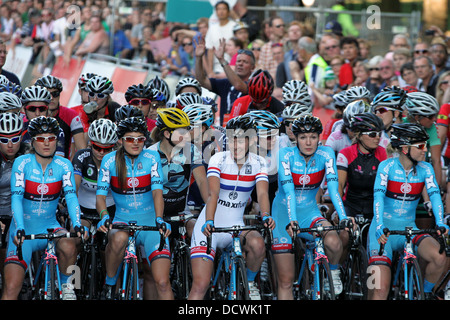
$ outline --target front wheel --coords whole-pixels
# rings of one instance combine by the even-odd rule
[[[367,276],[368,260],[367,256],[366,251],[360,244],[357,248],[352,248],[343,266],[343,277],[344,293],[345,299],[350,300],[367,300],[368,291],[367,284]]]
[[[423,278],[418,261],[413,258],[408,260],[406,264],[408,275],[408,291],[405,290],[405,300],[407,296],[408,300],[425,300],[424,286],[423,282]]]
[[[328,261],[321,257],[316,265],[318,270],[315,271],[318,273],[318,284],[316,281],[315,285],[316,289],[315,290],[317,300],[334,300],[336,299],[334,287],[333,280]]]
[[[237,256],[234,261],[235,267],[235,284],[236,294],[235,299],[238,300],[249,300],[249,290],[247,276],[246,267],[244,259],[242,256]]]

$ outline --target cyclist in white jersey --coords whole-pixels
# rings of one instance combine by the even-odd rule
[[[256,187],[258,203],[260,205],[262,220],[272,228],[275,226],[273,219],[269,216],[270,206],[268,195],[268,177],[264,158],[249,151],[250,140],[255,138],[256,128],[254,121],[250,115],[246,114],[232,119],[227,123],[227,131],[232,134],[229,139],[229,151],[216,153],[210,160],[208,170],[208,179],[210,194],[205,207],[198,218],[191,241],[191,258],[193,281],[189,296],[190,300],[203,298],[209,286],[214,266],[214,257],[217,248],[225,248],[231,244],[231,235],[227,233],[213,233],[212,238],[212,248],[211,253],[207,255],[206,238],[214,227],[229,227],[235,225],[244,225],[243,214],[252,190]],[[265,247],[263,239],[258,232],[251,231],[241,233],[241,239],[247,239],[242,243],[246,259],[250,293],[251,298],[258,299],[259,294],[253,281],[265,256]]]

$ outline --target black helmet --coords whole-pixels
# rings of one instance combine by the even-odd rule
[[[426,142],[429,138],[429,136],[425,129],[422,125],[413,123],[403,123],[399,124],[392,124],[391,139],[390,137],[392,147],[397,148],[407,145],[406,146],[421,142]]]
[[[369,132],[373,131],[378,132],[382,131],[384,129],[384,125],[383,122],[380,117],[379,117],[372,113],[368,112],[364,113],[356,114],[353,118],[352,127],[352,131],[357,132]]]
[[[121,139],[126,133],[131,132],[138,132],[147,135],[148,130],[146,122],[142,119],[137,117],[130,117],[120,121],[117,127],[117,134],[119,139]]]
[[[247,131],[249,130],[253,130],[254,131],[249,133],[252,134],[256,134],[256,130],[257,128],[256,123],[253,117],[248,113],[243,115],[242,115],[232,118],[228,121],[226,125],[227,133],[230,132],[232,133],[232,137],[239,137],[244,136]]]
[[[323,132],[323,127],[321,122],[319,118],[308,114],[304,114],[306,115],[301,115],[297,118],[296,118],[292,124],[292,130],[293,134],[297,136],[298,134],[303,133],[310,133],[314,132],[319,134],[319,135]]]
[[[154,76],[156,77],[152,79],[146,85],[152,89],[156,89],[159,90],[168,100],[170,97],[170,90],[168,84],[163,79],[158,76]]]
[[[55,118],[51,117],[40,116],[30,120],[28,125],[28,129],[27,129],[29,134],[32,138],[38,135],[39,134],[44,134],[49,133],[58,136],[60,132],[60,127],[58,122]]]
[[[63,86],[61,80],[51,75],[47,75],[37,79],[34,85],[44,87],[48,89],[57,89],[60,93],[63,89]]]
[[[127,118],[134,117],[140,118],[144,120],[145,118],[144,114],[143,113],[139,108],[129,105],[124,105],[115,110],[115,119],[117,123]]]
[[[145,98],[151,100],[153,96],[152,92],[152,88],[142,85],[144,84],[139,84],[137,85],[133,85],[127,88],[127,90],[125,93],[125,98],[127,102],[129,102],[133,99],[138,98]]]

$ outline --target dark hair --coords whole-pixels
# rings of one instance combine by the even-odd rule
[[[357,39],[357,38],[348,36],[350,37],[343,37],[340,42],[340,46],[341,48],[346,44],[354,44],[357,48],[359,52],[359,43]]]
[[[402,73],[407,70],[415,71],[414,68],[413,63],[411,62],[407,62],[403,64],[400,69],[400,74],[404,74]]]
[[[216,11],[219,4],[225,4],[229,12],[230,10],[229,4],[225,1],[223,0],[221,0],[217,2],[214,7]]]

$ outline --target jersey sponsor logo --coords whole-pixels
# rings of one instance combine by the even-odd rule
[[[158,169],[158,163],[154,163],[151,168],[151,176],[154,177],[159,178],[160,176],[157,169]]]
[[[135,178],[129,178],[127,182],[128,187],[131,188],[135,188],[139,186],[139,179]]]
[[[102,172],[102,177],[101,182],[104,182],[109,183],[110,181],[110,171],[103,168],[101,168]]]
[[[386,196],[393,199],[409,201],[414,201],[420,198],[424,186],[424,182],[412,183],[393,181],[392,180],[388,182]]]
[[[18,187],[25,188],[24,174],[22,171],[21,173],[15,172],[15,177],[16,181],[15,183],[15,187]]]
[[[332,159],[330,159],[325,162],[326,170],[326,174],[328,175],[330,174],[335,175],[336,173],[334,169],[334,160]]]
[[[325,174],[325,170],[321,170],[319,171],[314,173],[308,174],[304,174],[292,173],[293,180],[296,187],[300,187],[309,189],[313,189],[319,186],[321,183]]]
[[[29,180],[27,180],[25,184],[25,192],[24,199],[35,200],[51,201],[57,199],[58,199],[60,194],[62,185],[62,181],[57,181],[49,183],[41,183]]]
[[[380,173],[380,179],[381,177],[380,186],[383,187],[387,187],[388,175],[386,174]]]
[[[283,161],[281,162],[284,170],[284,175],[286,176],[290,176],[290,172],[289,163]]]
[[[67,172],[67,173],[63,175],[63,188],[70,187],[74,186],[73,185],[71,180],[71,176],[72,172],[71,171]]]
[[[401,192],[406,194],[411,192],[412,189],[411,184],[405,182],[405,183],[402,184],[400,188]]]
[[[426,187],[428,190],[432,188],[437,188],[436,184],[434,182],[433,176],[430,176],[425,178]]]
[[[47,194],[49,190],[48,186],[45,184],[39,184],[37,188],[37,193],[43,195],[43,194]]]

